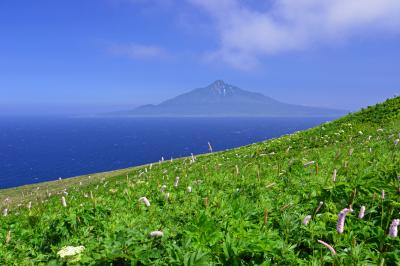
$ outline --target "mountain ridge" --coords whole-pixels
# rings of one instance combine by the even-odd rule
[[[149,104],[140,106],[132,110],[115,112],[109,115],[122,116],[134,116],[175,117],[195,116],[204,117],[240,117],[244,116],[265,117],[293,117],[340,116],[348,113],[343,110],[306,106],[284,103],[276,100],[261,93],[244,90],[236,86],[225,83],[223,80],[216,80],[208,86],[191,90],[187,92],[166,100],[158,104]]]

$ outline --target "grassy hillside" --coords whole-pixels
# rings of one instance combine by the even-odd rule
[[[302,132],[228,151],[198,156],[194,162],[188,158],[88,177],[84,177],[0,191],[2,210],[7,207],[7,215],[0,218],[0,261],[2,265],[58,265],[72,264],[105,265],[319,265],[400,265],[400,238],[387,235],[392,221],[400,218],[400,143],[396,145],[400,130],[400,98],[395,98],[332,122]],[[336,228],[339,212],[345,208],[352,209],[346,216],[343,233],[339,233]],[[59,251],[66,246],[82,247],[79,254],[61,258]],[[334,253],[317,240],[327,242],[335,249]],[[358,218],[360,207],[365,206],[365,217]],[[161,231],[163,235],[150,237],[152,231]],[[146,197],[151,203],[147,208],[142,198]],[[306,225],[302,221],[309,215],[310,222]],[[179,175],[179,184],[173,186]],[[64,196],[66,207],[61,203]]]

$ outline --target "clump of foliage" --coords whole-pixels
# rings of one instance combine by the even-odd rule
[[[8,209],[0,219],[0,261],[2,265],[236,265],[386,265],[400,265],[400,237],[389,236],[389,229],[393,221],[400,218],[400,143],[400,98],[395,98],[309,130],[231,150],[158,163],[136,168],[94,182],[88,177],[81,177],[72,185],[63,180],[52,183],[53,191],[46,191],[47,184],[32,186],[19,196],[17,187],[12,196],[2,201],[1,209]],[[337,231],[338,214],[342,211],[345,216],[343,234]],[[365,205],[365,215],[359,219],[359,209]]]

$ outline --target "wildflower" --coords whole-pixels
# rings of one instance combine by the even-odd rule
[[[358,135],[363,135],[363,132],[361,131],[357,132],[360,134]]]
[[[332,255],[336,255],[336,251],[335,250],[332,246],[325,242],[321,240],[318,240],[318,244],[319,243],[325,246],[326,247],[331,251]]]
[[[363,219],[363,218],[365,215],[365,211],[366,207],[365,206],[361,206],[360,211],[358,217],[359,219]]]
[[[144,203],[146,206],[146,207],[150,207],[150,203],[148,199],[146,197],[143,197],[139,198],[139,201]]]
[[[27,206],[28,209],[31,209],[32,203],[31,201],[30,201]]]
[[[166,185],[162,185],[160,189],[160,192],[164,192],[166,188]]]
[[[383,130],[384,129],[381,128],[377,129],[377,132],[383,132]]]
[[[385,192],[386,191],[382,190],[381,195],[381,199],[384,200],[385,198]]]
[[[206,208],[208,207],[209,203],[208,197],[207,197],[202,200],[204,200],[204,204]]]
[[[316,212],[317,214],[323,205],[324,204],[323,201],[320,201],[318,206],[316,210]]]
[[[6,244],[8,244],[11,240],[11,231],[10,229],[7,233],[6,238]]]
[[[67,207],[67,205],[66,200],[64,196],[61,197],[61,202],[63,207]]]
[[[208,144],[209,152],[213,152],[213,149],[209,141]]]
[[[180,180],[179,176],[177,176],[174,182],[174,187],[177,188],[179,183],[179,178]]]
[[[170,196],[170,193],[165,193],[164,197],[166,201],[168,201]]]
[[[67,247],[63,247],[57,254],[58,255],[62,258],[66,257],[73,256],[80,254],[85,248],[84,246],[79,246],[75,247],[73,246],[65,246]]]
[[[161,231],[154,231],[150,233],[150,237],[162,237],[163,236],[163,232]]]
[[[190,186],[187,187],[187,192],[190,193],[192,192],[192,187]]]
[[[308,224],[310,221],[312,217],[311,215],[307,215],[303,220],[303,224],[305,225],[309,225]]]
[[[397,146],[399,144],[400,140],[400,139],[396,139],[394,142],[394,145]]]
[[[3,216],[7,216],[8,214],[8,210],[6,207],[3,211]]]
[[[389,230],[389,236],[392,237],[397,237],[398,235],[398,230],[397,226],[398,227],[400,223],[400,219],[394,219],[391,224]]]
[[[345,216],[346,218],[347,213],[351,212],[351,209],[345,208],[339,213],[337,223],[337,232],[341,234],[342,233],[344,232]]]
[[[310,165],[315,164],[315,161],[311,161],[306,163],[305,162],[304,167],[306,167]]]
[[[337,169],[334,169],[332,177],[333,182],[336,182],[337,173]]]

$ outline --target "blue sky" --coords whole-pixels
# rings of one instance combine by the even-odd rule
[[[341,108],[352,110],[392,97],[400,92],[400,1],[396,0],[272,0],[103,0],[39,0],[35,1],[15,0],[0,0],[0,113],[5,114],[29,114],[92,113],[130,108],[144,103],[156,103],[191,89],[205,86],[218,78],[244,89],[261,92],[284,102]]]

